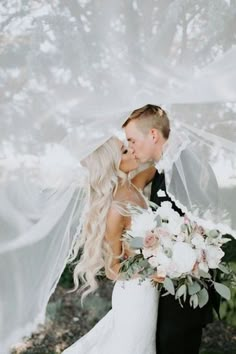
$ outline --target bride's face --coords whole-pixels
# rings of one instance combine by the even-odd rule
[[[119,168],[122,172],[127,173],[128,173],[138,168],[139,164],[137,159],[135,157],[132,149],[124,145],[122,141],[118,140],[120,141],[118,141],[121,152],[121,160]]]

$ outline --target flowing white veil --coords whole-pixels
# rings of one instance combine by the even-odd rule
[[[79,162],[117,131],[131,111],[148,103],[160,105],[167,110],[171,120],[172,131],[170,141],[166,146],[159,167],[165,169],[168,193],[182,206],[186,208],[193,216],[235,235],[236,161],[235,157],[236,109],[236,31],[235,24],[236,0],[197,1],[189,0],[135,0],[125,1],[66,0],[40,1],[2,0],[0,6],[0,88],[1,92],[0,111],[1,115],[0,148],[0,339],[1,353],[8,353],[11,345],[24,335],[31,333],[44,318],[47,303],[59,279],[80,229],[86,207],[87,190],[86,186],[87,174]],[[199,193],[196,189],[199,184],[205,197],[197,204]],[[188,153],[181,153],[189,140]],[[178,188],[185,179],[184,192]],[[195,161],[189,157],[194,150]],[[176,168],[169,168],[174,163]]]

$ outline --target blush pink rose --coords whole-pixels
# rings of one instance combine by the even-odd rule
[[[160,237],[164,237],[171,236],[170,232],[167,230],[163,228],[159,228],[158,227],[157,232]]]
[[[155,248],[153,247],[157,246],[157,239],[154,233],[152,232],[148,232],[145,237],[144,240],[144,247],[147,248]]]
[[[186,214],[184,216],[184,224],[190,224],[190,220]]]
[[[198,226],[197,229],[198,233],[203,236],[204,234],[205,236],[205,231],[203,227],[202,226]]]

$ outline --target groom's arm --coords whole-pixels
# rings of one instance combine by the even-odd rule
[[[138,188],[142,190],[144,189],[146,185],[150,183],[154,177],[156,172],[156,168],[153,166],[150,167],[142,171],[132,178],[132,183]]]

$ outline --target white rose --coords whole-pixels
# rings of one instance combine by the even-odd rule
[[[132,218],[131,230],[128,232],[134,237],[145,237],[147,232],[153,230],[156,226],[155,218],[155,214],[152,211],[148,210],[141,214],[135,215]]]
[[[170,258],[165,254],[163,249],[161,248],[159,248],[156,254],[157,258],[158,264],[163,266],[167,268],[169,265],[171,261],[171,258]]]
[[[221,248],[218,247],[213,245],[207,245],[206,248],[206,260],[208,264],[209,268],[215,269],[216,268],[217,268],[221,260],[224,255],[224,253]]]
[[[181,275],[182,274],[178,271],[178,267],[176,263],[172,261],[171,261],[169,265],[167,270],[167,274],[171,279],[180,277]]]
[[[180,241],[181,242],[185,241],[186,237],[186,235],[182,232],[181,232],[177,235],[176,240],[176,241]]]
[[[148,261],[153,268],[156,268],[158,264],[158,262],[156,256],[152,255],[152,258],[151,256],[150,258],[151,255],[147,256],[150,257],[148,260]],[[146,255],[144,255],[145,257],[146,259]]]
[[[177,271],[181,273],[187,273],[191,272],[197,259],[197,257],[194,251],[189,244],[181,242],[176,242],[174,246],[173,247],[173,253],[172,260],[176,263],[177,267]]]
[[[176,235],[180,233],[181,231],[181,226],[184,222],[184,218],[179,215],[178,213],[173,210],[171,202],[166,201],[161,203],[161,206],[162,207],[158,208],[157,213],[161,218],[163,220],[168,220],[168,223],[163,223],[162,226],[163,227],[171,233]]]
[[[191,242],[197,249],[205,249],[206,245],[205,246],[205,241],[202,235],[198,234],[194,234],[192,239]]]
[[[167,228],[172,234],[177,235],[181,233],[181,226],[183,223],[183,218],[177,217],[175,215],[171,215],[173,216],[170,216],[169,221],[167,224]]]
[[[144,258],[149,258],[147,257],[155,256],[156,259],[156,257],[157,249],[155,249],[143,248],[143,252]]]
[[[172,240],[172,238],[169,234],[167,237],[167,235],[165,236],[161,236],[160,241],[161,245],[165,248],[173,249],[171,248],[173,248],[173,244],[174,244]]]
[[[163,219],[169,219],[169,216],[173,211],[171,202],[165,201],[166,202],[162,202],[160,207],[157,210],[157,214]]]
[[[205,271],[204,272],[208,273],[209,268],[206,262],[201,262],[198,264],[199,270]]]

